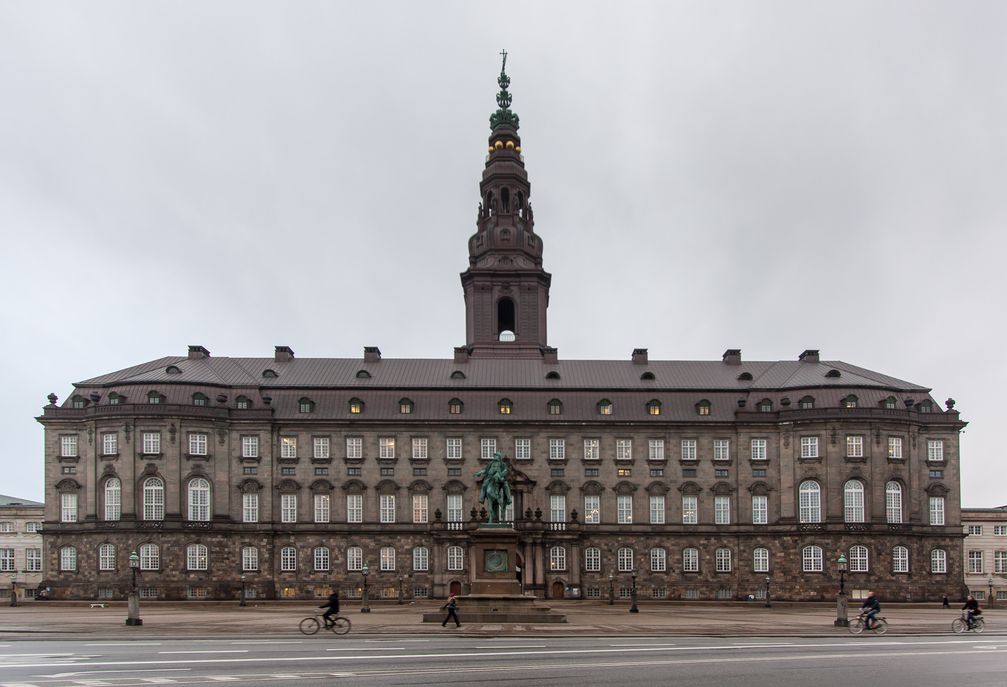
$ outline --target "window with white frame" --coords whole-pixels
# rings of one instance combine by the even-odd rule
[[[977,551],[971,550],[967,552],[967,557],[968,573],[973,575],[978,574],[983,574],[984,570],[983,567],[983,551]]]
[[[313,437],[313,457],[316,459],[329,459],[331,455],[331,446],[330,437],[326,436]]]
[[[650,568],[651,572],[667,572],[667,553],[666,549],[659,547],[655,547],[650,550]]]
[[[617,522],[620,524],[632,524],[633,520],[633,502],[632,495],[617,495]]]
[[[909,573],[909,553],[907,547],[899,545],[892,548],[892,573]]]
[[[395,437],[379,437],[379,459],[391,460],[395,458]]]
[[[823,551],[821,547],[813,545],[802,548],[802,570],[805,572],[823,572]]]
[[[650,439],[648,442],[648,460],[655,461],[661,461],[665,460],[665,446],[664,439]]]
[[[346,497],[347,519],[347,523],[361,523],[363,520],[363,494],[348,494]]]
[[[753,550],[753,572],[758,573],[768,573],[770,570],[770,557],[769,550],[764,547],[758,547]]]
[[[454,572],[464,570],[464,552],[461,546],[454,545],[447,548],[447,570]]]
[[[416,524],[423,524],[428,523],[429,519],[428,512],[428,494],[413,494],[411,499],[412,501],[412,522]]]
[[[601,520],[600,515],[600,495],[584,495],[584,524],[600,524]]]
[[[363,551],[361,547],[357,546],[352,546],[347,548],[346,553],[346,563],[348,571],[361,571],[363,567]]]
[[[188,434],[189,451],[189,455],[196,456],[205,456],[208,452],[208,437],[206,433],[200,432],[193,432]]]
[[[281,572],[295,572],[297,568],[297,551],[295,547],[291,546],[281,547],[280,556],[280,568]]]
[[[61,435],[61,457],[77,457],[78,453],[78,439],[77,435]]]
[[[280,437],[280,457],[286,459],[293,459],[297,458],[297,438],[292,436]]]
[[[116,545],[109,543],[104,543],[99,546],[98,552],[99,566],[99,571],[112,571],[116,569]]]
[[[60,548],[60,571],[77,571],[77,551],[75,547],[71,546],[64,546]]]
[[[394,523],[396,520],[396,506],[394,494],[381,494],[379,497],[379,515],[381,523]]]
[[[33,533],[42,531],[42,523],[37,521],[25,521],[25,533]]]
[[[161,452],[160,432],[142,432],[142,453],[148,455],[155,455]]]
[[[865,503],[864,484],[858,480],[848,480],[844,486],[844,521],[848,523],[863,523],[865,520]]]
[[[994,536],[1007,536],[1007,525],[994,525],[993,532]]]
[[[764,461],[767,457],[767,439],[760,438],[751,440],[751,460],[758,461]]]
[[[242,455],[243,458],[259,458],[259,437],[256,435],[245,435],[241,437]]]
[[[713,442],[713,461],[726,461],[730,460],[730,442],[726,439],[715,439]]]
[[[109,521],[117,521],[121,519],[121,481],[116,477],[111,477],[105,480],[103,492],[104,500],[104,520]]]
[[[118,436],[116,432],[107,432],[102,434],[102,453],[107,456],[112,455],[116,455],[118,452]]]
[[[930,525],[939,526],[945,524],[945,499],[941,496],[931,496],[929,499],[929,519]]]
[[[561,546],[553,546],[550,550],[550,572],[559,572],[566,571],[567,560],[566,553],[566,549]]]
[[[752,523],[760,525],[768,524],[768,496],[764,495],[752,495]]]
[[[665,524],[666,519],[665,495],[651,495],[649,499],[650,524]]]
[[[362,459],[363,455],[363,438],[358,436],[349,436],[345,438],[346,450],[346,457],[349,459]]]
[[[856,458],[863,457],[863,435],[847,435],[846,440],[847,449],[846,456]]]
[[[806,480],[799,485],[799,521],[802,523],[821,523],[821,489],[819,484],[812,480]]]
[[[715,524],[722,525],[730,524],[731,520],[731,501],[730,496],[724,495],[716,495],[714,501],[714,506]]]
[[[26,548],[26,572],[41,572],[42,566],[41,548]]]
[[[634,553],[632,548],[626,547],[620,547],[617,552],[617,563],[619,572],[631,572],[635,569],[634,560]]]
[[[297,494],[281,494],[281,523],[297,523]]]
[[[691,547],[683,548],[682,555],[682,571],[685,573],[695,573],[699,571],[699,552],[697,548]]]
[[[633,459],[632,450],[632,439],[616,439],[616,460],[622,460],[627,461]]]
[[[70,523],[78,521],[78,494],[65,492],[60,494],[60,521]]]
[[[412,459],[417,460],[427,460],[429,456],[429,441],[427,437],[414,437],[411,439]]]
[[[698,496],[694,495],[682,495],[682,524],[698,524]]]
[[[935,440],[931,439],[927,441],[927,460],[930,461],[940,462],[944,460],[944,441],[939,439]]]
[[[817,436],[805,436],[800,438],[801,453],[800,457],[803,459],[819,458],[819,442]]]
[[[201,521],[205,522],[210,520],[210,483],[204,478],[195,478],[189,481],[188,488],[188,521]]]
[[[693,461],[697,460],[697,440],[693,439],[683,439],[681,442],[681,460],[686,461]]]
[[[258,493],[244,493],[242,496],[242,521],[246,523],[257,523],[259,520],[259,497]]]
[[[412,552],[413,562],[412,567],[414,572],[424,572],[429,571],[429,549],[424,546],[418,546],[413,548]]]
[[[330,510],[331,500],[329,494],[313,494],[313,514],[315,523],[326,523],[330,522],[331,514],[331,508]]]
[[[147,521],[158,521],[164,519],[164,483],[159,477],[150,477],[143,481],[142,495],[143,493],[143,519]]]
[[[551,494],[549,499],[550,509],[550,522],[562,523],[566,521],[567,516],[566,507],[566,496],[563,494]]]
[[[902,490],[901,483],[894,481],[889,481],[886,485],[885,491],[886,505],[886,521],[890,524],[898,524],[903,522]]]
[[[994,552],[994,573],[1000,575],[1007,573],[1007,551],[999,550]]]
[[[584,460],[600,460],[600,440],[596,438],[583,439],[584,453]]]
[[[381,547],[379,551],[379,560],[380,570],[383,572],[394,572],[396,569],[396,551],[394,547]]]
[[[447,522],[463,522],[463,498],[462,494],[448,494],[446,498]]]
[[[967,527],[966,534],[971,536],[972,535],[982,535],[982,531],[983,529],[982,525],[968,525]]]
[[[159,570],[160,566],[160,557],[159,546],[155,544],[149,543],[141,545],[139,550],[140,566],[140,570],[145,571],[150,571]]]
[[[903,458],[903,446],[901,437],[890,436],[888,439],[888,459],[899,460]]]
[[[328,547],[320,546],[313,549],[312,559],[314,572],[326,572],[330,570],[331,560],[331,553]],[[359,570],[359,568],[352,568],[350,562],[351,558],[350,553],[350,550],[347,551],[347,570]],[[357,551],[360,551],[358,547]]]
[[[868,550],[865,546],[859,545],[855,545],[850,548],[849,555],[849,572],[869,572]]]
[[[531,460],[531,438],[516,438],[515,441],[514,455],[516,460]]]
[[[463,449],[462,438],[456,437],[450,437],[446,439],[446,458],[453,460],[459,460],[463,458]]]
[[[947,573],[947,554],[946,550],[940,549],[935,549],[931,551],[931,572],[935,574],[943,574]]]
[[[586,572],[600,572],[601,568],[601,550],[597,547],[589,547],[584,550],[584,563]]]
[[[202,544],[189,544],[186,548],[186,566],[189,571],[206,571],[208,568],[208,551],[206,546]]]
[[[549,438],[549,460],[565,460],[565,439],[561,438]]]

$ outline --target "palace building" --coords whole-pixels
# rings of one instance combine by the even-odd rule
[[[333,585],[357,597],[366,577],[371,598],[419,598],[466,591],[471,577],[470,536],[482,517],[475,474],[499,449],[512,466],[514,501],[506,516],[518,534],[519,579],[525,592],[546,598],[627,598],[634,583],[642,599],[758,599],[831,600],[838,590],[837,559],[846,556],[848,590],[874,589],[889,600],[922,600],[960,593],[963,579],[959,433],[965,425],[950,399],[942,409],[926,388],[806,350],[788,361],[747,361],[736,348],[711,361],[653,361],[642,347],[623,360],[564,360],[546,338],[550,283],[530,201],[531,192],[507,78],[501,71],[475,232],[468,240],[469,264],[461,275],[467,340],[446,359],[384,359],[377,347],[365,347],[361,359],[299,359],[287,345],[262,358],[219,357],[201,346],[77,383],[63,403],[53,394],[38,420],[45,428],[44,576],[52,598],[122,598],[130,587],[130,552],[138,553],[140,598],[187,599],[288,598],[325,597]]]

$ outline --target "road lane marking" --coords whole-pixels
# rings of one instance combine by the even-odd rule
[[[233,676],[206,676],[210,679],[216,681],[236,681],[240,678]]]
[[[480,649],[517,649],[540,648],[547,648],[547,645],[490,645],[486,646],[477,646],[473,648]]]
[[[37,685],[30,683],[16,683],[10,682],[12,683],[0,683],[0,686],[5,687],[38,687]]]
[[[376,647],[372,648],[368,647],[348,647],[344,648],[327,648],[326,651],[378,651],[401,650],[405,650],[405,647]]]
[[[301,644],[306,643],[300,640],[292,640],[288,641],[284,640],[236,640],[229,643],[233,645],[250,644],[261,645],[284,644]]]
[[[183,650],[159,651],[158,654],[209,654],[232,653],[248,653],[249,650],[245,649],[244,650],[238,649],[233,649],[231,650]]]
[[[624,644],[609,644],[608,647],[672,647],[677,645],[675,644],[664,644],[642,643],[628,643]]]
[[[108,642],[106,643],[88,643],[83,646],[95,647],[100,646],[128,646],[132,647],[141,646],[160,646],[162,642]]]
[[[172,678],[158,677],[153,677],[149,678],[138,678],[146,683],[157,684],[174,684],[178,681]]]
[[[163,669],[120,669],[98,670],[69,672],[47,675],[40,675],[40,677],[57,678],[62,678],[82,675],[102,673],[130,673],[130,674],[142,672],[183,672],[190,671],[190,668],[167,668]]]

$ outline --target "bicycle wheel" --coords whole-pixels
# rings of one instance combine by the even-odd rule
[[[973,630],[978,633],[982,633],[984,630],[984,618],[980,617],[976,619]]]
[[[862,619],[859,618],[854,621],[850,621],[848,627],[849,632],[856,635],[862,633],[864,629],[864,624]]]
[[[956,618],[952,623],[951,627],[953,632],[957,634],[961,634],[965,632],[967,627],[965,621],[960,618]]]
[[[349,619],[344,617],[336,617],[331,628],[334,633],[338,635],[343,635],[348,633],[351,628],[351,623]]]
[[[317,617],[307,617],[300,622],[299,627],[300,632],[306,635],[312,635],[317,633],[320,627],[320,623]]]
[[[876,619],[876,624],[872,631],[876,634],[881,635],[886,633],[888,629],[888,625],[887,621],[883,618]]]

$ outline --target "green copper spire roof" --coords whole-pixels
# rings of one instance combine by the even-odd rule
[[[512,101],[512,96],[507,90],[510,84],[510,79],[505,72],[506,66],[507,53],[504,49],[501,53],[502,57],[502,66],[500,74],[497,81],[501,89],[496,98],[499,109],[491,115],[490,119],[491,129],[494,129],[501,125],[510,125],[515,130],[519,130],[519,119],[518,115],[509,109]]]

